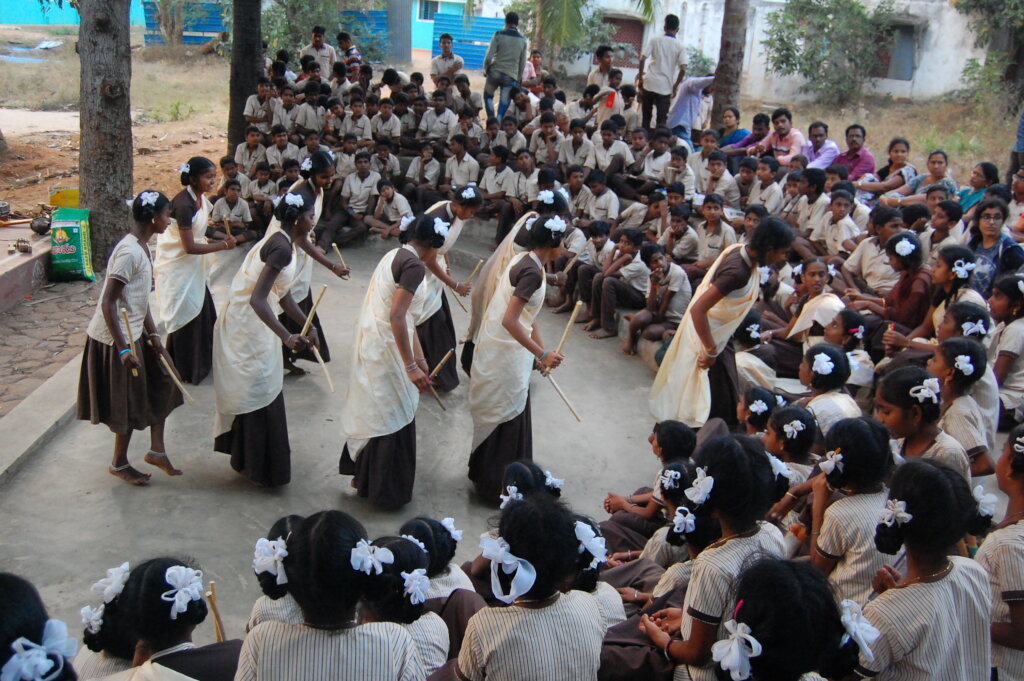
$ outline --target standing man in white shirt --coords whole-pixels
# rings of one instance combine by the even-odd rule
[[[334,48],[324,42],[325,32],[325,28],[321,26],[313,26],[311,37],[311,43],[302,48],[299,57],[308,55],[313,56],[320,65],[321,73],[326,75],[332,73],[333,65],[336,60],[336,52]]]
[[[676,36],[679,29],[679,18],[673,14],[668,14],[664,21],[664,35],[652,37],[640,59],[637,86],[641,93],[642,115],[642,127],[651,130],[652,109],[656,108],[655,126],[660,127],[666,124],[671,100],[685,76],[686,62],[684,46]],[[645,65],[647,69],[645,78]]]

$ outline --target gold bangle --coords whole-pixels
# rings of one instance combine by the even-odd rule
[[[798,500],[798,497],[790,491],[785,492],[785,496],[788,496],[794,499],[794,500]]]

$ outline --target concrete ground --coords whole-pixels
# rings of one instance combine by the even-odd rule
[[[123,485],[107,473],[113,437],[105,427],[71,421],[0,484],[0,515],[9,521],[0,525],[0,569],[29,577],[40,590],[52,614],[78,628],[78,609],[95,601],[88,588],[109,567],[161,555],[191,556],[201,565],[207,578],[216,581],[228,636],[242,636],[249,609],[260,593],[251,569],[252,544],[281,515],[337,508],[352,513],[365,524],[371,537],[394,532],[405,519],[421,514],[436,517],[453,516],[466,533],[457,558],[464,561],[477,553],[476,539],[495,512],[472,496],[465,476],[471,436],[471,421],[466,402],[468,379],[445,399],[446,413],[427,396],[418,411],[418,469],[413,503],[399,512],[381,512],[359,499],[336,469],[341,443],[339,416],[348,375],[352,331],[369,278],[382,250],[363,246],[346,252],[346,260],[356,274],[348,281],[339,280],[318,267],[313,287],[329,284],[320,312],[334,360],[328,365],[339,392],[331,394],[317,366],[305,377],[284,380],[292,447],[292,483],[280,490],[258,489],[230,469],[227,456],[212,451],[213,379],[190,389],[198,404],[179,408],[168,421],[167,440],[170,455],[186,475],[172,479],[140,462],[148,444],[148,435],[139,432],[132,444],[130,458],[155,475],[148,489]],[[576,327],[566,347],[567,361],[555,374],[583,417],[578,424],[545,380],[534,379],[532,397],[535,461],[566,481],[563,497],[578,510],[603,519],[602,500],[607,491],[627,492],[649,483],[657,466],[646,440],[652,423],[646,407],[651,374],[638,360],[621,355],[616,340],[591,341]],[[214,271],[214,295],[220,301],[242,254],[230,252]],[[568,317],[543,311],[538,319],[548,345],[556,344]],[[64,371],[55,380],[64,378],[63,394],[74,395],[76,371]],[[452,301],[457,333],[464,332],[468,316]],[[212,625],[206,623],[197,631],[196,642],[213,641]],[[49,419],[42,409],[27,419]],[[467,274],[470,268],[456,263],[456,273]]]

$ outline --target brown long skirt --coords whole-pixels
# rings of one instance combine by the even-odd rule
[[[500,502],[499,497],[505,469],[511,462],[523,460],[532,461],[532,433],[530,401],[528,396],[523,412],[512,419],[499,425],[470,455],[468,477],[474,483],[475,491],[485,502],[496,505]]]
[[[446,294],[442,291],[441,298],[441,306],[437,312],[416,328],[421,347],[428,366],[433,370],[449,351],[457,348],[457,340],[453,322]],[[437,389],[447,392],[455,389],[459,385],[458,366],[453,359],[449,359],[439,374],[435,377],[434,384]]]
[[[169,414],[183,402],[182,397],[169,376],[165,374],[156,352],[140,338],[136,343],[136,351],[141,352],[142,366],[135,377],[122,363],[116,347],[88,337],[81,363],[76,412],[76,419],[89,421],[94,424],[102,423],[115,433],[124,435],[136,430],[142,430],[164,421]]]
[[[186,325],[174,332],[168,334],[165,345],[182,380],[192,384],[199,384],[210,373],[212,366],[213,331],[216,320],[216,309],[209,290],[207,288],[201,312]]]
[[[609,629],[605,637],[602,647],[598,677],[598,681],[632,681],[639,679],[654,681],[669,681],[673,676],[675,665],[666,659],[662,650],[653,645],[644,633],[639,630],[640,617],[644,614],[650,615],[664,608],[671,607],[681,607],[685,591],[677,590],[659,598],[655,599],[653,604]]]
[[[398,431],[389,435],[372,438],[359,453],[357,460],[353,461],[346,443],[339,464],[339,472],[344,475],[354,475],[354,480],[359,496],[366,498],[375,505],[387,509],[397,509],[411,501],[415,477],[416,457],[416,433],[415,419]]]
[[[710,408],[709,419],[716,417],[721,418],[727,425],[731,426],[737,424],[736,413],[736,405],[739,400],[738,379],[735,358],[735,352],[731,343],[727,343],[718,356],[715,364],[708,371],[708,377],[710,385]]]
[[[214,450],[230,455],[232,468],[247,477],[255,484],[268,487],[282,486],[290,482],[290,449],[283,391],[268,405],[258,410],[234,417],[231,429],[215,438]]]
[[[455,590],[446,598],[433,598],[424,602],[424,610],[438,614],[444,621],[449,631],[449,645],[448,660],[456,659],[459,655],[469,620],[478,611],[486,607],[486,603],[480,595],[475,592],[460,588]]]
[[[312,327],[316,329],[319,341],[319,351],[325,363],[330,361],[330,352],[318,314],[313,314]],[[293,361],[299,359],[316,362],[316,358],[311,350],[304,350],[298,353],[293,353],[291,349],[282,344],[282,351],[286,361]],[[278,318],[288,331],[293,334],[299,334],[302,330],[302,325],[291,319],[286,313],[282,313]],[[312,308],[313,302],[312,291],[297,305],[306,316]]]

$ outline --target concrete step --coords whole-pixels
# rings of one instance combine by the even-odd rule
[[[26,226],[18,226],[3,227],[2,234],[5,249],[0,255],[0,312],[9,309],[46,283],[50,257],[50,236],[38,236]],[[20,238],[26,238],[32,246],[31,253],[22,253],[6,254],[6,246],[13,243]]]

